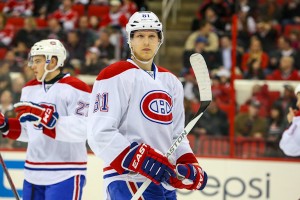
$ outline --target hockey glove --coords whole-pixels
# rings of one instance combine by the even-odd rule
[[[8,121],[7,117],[5,117],[1,112],[0,115],[0,131],[1,131],[3,135],[7,135],[9,127],[8,125]]]
[[[17,117],[21,123],[28,121],[32,122],[36,125],[40,127],[41,126],[43,126],[49,129],[53,129],[55,126],[59,116],[57,112],[56,111],[55,113],[53,108],[49,106],[36,104],[31,102],[19,102],[14,105],[15,109],[16,114],[17,112]]]
[[[201,167],[197,165],[193,164],[177,164],[176,169],[177,177],[173,178],[173,177],[170,178],[169,183],[174,187],[179,189],[198,190],[203,190],[206,185],[207,181],[207,175],[205,171],[203,171]]]
[[[168,161],[167,157],[166,157],[149,146],[143,143],[139,145],[135,142],[131,144],[129,152],[125,156],[122,162],[122,167],[131,171],[137,172],[144,176],[148,178],[156,184],[164,181],[168,181],[170,177],[175,177],[176,175],[173,165]]]

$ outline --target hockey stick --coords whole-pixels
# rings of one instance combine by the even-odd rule
[[[16,199],[16,200],[20,200],[20,198],[13,182],[7,168],[0,152],[0,161],[3,169],[5,173],[11,188],[13,192]]]
[[[194,117],[186,126],[183,131],[171,146],[165,155],[169,158],[174,152],[178,147],[183,140],[191,130],[203,114],[206,109],[210,103],[212,99],[211,85],[211,81],[209,75],[209,74],[206,63],[202,55],[197,53],[190,56],[190,62],[197,80],[198,88],[199,86],[200,102],[201,102],[200,107],[198,111]],[[150,179],[147,179],[141,186],[134,195],[131,199],[132,200],[138,200],[138,199],[147,188],[150,185],[151,181]]]

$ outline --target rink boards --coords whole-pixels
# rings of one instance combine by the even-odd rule
[[[198,158],[201,165],[207,172],[209,177],[207,186],[204,191],[178,191],[178,200],[192,199],[211,200],[247,200],[251,199],[266,200],[299,199],[300,195],[299,184],[300,186],[300,162],[292,161],[264,160],[250,160],[219,158]],[[84,193],[83,200],[97,199],[102,200],[102,164],[101,160],[89,153],[88,164],[87,183],[84,189]],[[2,152],[2,154],[14,182],[20,194],[22,194],[23,168],[25,156],[25,152],[7,151]],[[0,168],[0,200],[10,200],[14,199],[8,183],[4,175],[2,168]]]

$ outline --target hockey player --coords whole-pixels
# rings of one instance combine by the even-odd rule
[[[66,58],[66,51],[63,45],[59,40],[51,39],[36,42],[30,50],[29,59],[29,65],[34,72],[36,79],[28,82],[22,90],[21,101],[14,106],[17,113],[17,119],[7,119],[1,113],[0,118],[0,129],[3,135],[8,138],[25,142],[28,142],[25,165],[25,178],[23,186],[23,200],[66,200],[81,199],[83,187],[85,183],[85,178],[87,162],[87,156],[86,143],[87,135],[86,122],[88,109],[89,97],[91,91],[88,85],[76,78],[72,77],[68,74],[63,74],[60,69],[63,65]]]
[[[291,156],[300,156],[300,110],[293,110],[292,108],[289,108],[289,112],[287,116],[287,121],[291,124],[289,128],[285,130],[283,134],[279,145],[280,147],[286,155]],[[300,109],[300,85],[298,85],[295,90],[295,94],[297,97],[297,101],[296,106]]]
[[[206,174],[199,165],[190,147],[188,140],[185,138],[176,151],[174,156],[170,161],[161,153],[165,153],[184,128],[184,119],[183,88],[181,82],[171,73],[165,69],[157,66],[153,63],[153,59],[164,39],[162,25],[154,13],[147,11],[132,14],[126,27],[128,42],[131,52],[131,59],[114,63],[100,72],[94,84],[90,100],[90,105],[88,119],[88,142],[93,152],[105,162],[104,174],[105,194],[104,199],[129,200],[147,178],[153,181],[143,194],[143,199],[176,199],[176,193],[174,188],[185,188],[189,190],[200,190],[204,188],[207,180]]]

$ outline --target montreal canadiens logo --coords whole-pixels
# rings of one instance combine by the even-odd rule
[[[140,104],[140,108],[142,113],[144,117],[151,121],[162,124],[168,124],[172,123],[172,109],[173,105],[171,96],[166,92],[164,91],[158,90],[154,90],[156,91],[151,91],[146,94],[142,99]]]

